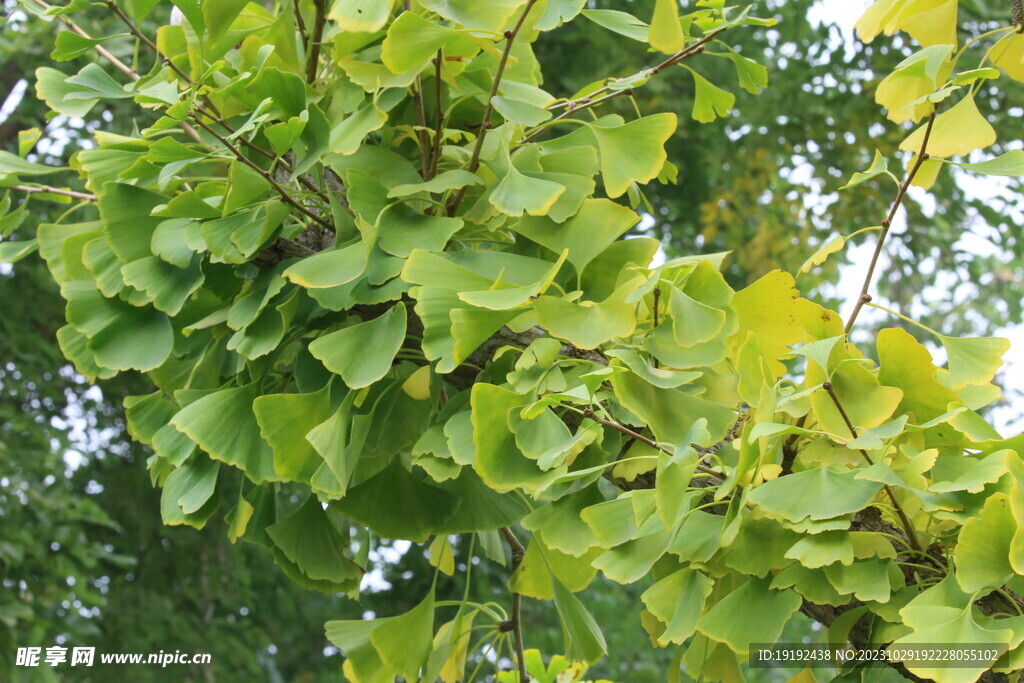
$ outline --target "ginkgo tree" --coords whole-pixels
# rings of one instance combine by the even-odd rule
[[[466,598],[450,602],[429,590],[409,613],[326,623],[326,635],[345,655],[343,674],[351,681],[472,679],[496,652],[515,668],[500,680],[576,680],[609,649],[587,606],[586,588],[599,573],[620,584],[644,583],[642,625],[654,646],[674,652],[667,679],[738,680],[755,644],[775,643],[797,611],[822,623],[829,642],[893,650],[888,665],[909,677],[947,682],[995,680],[1024,666],[1024,440],[1003,437],[978,413],[1002,395],[993,383],[1007,340],[945,336],[871,300],[889,230],[911,186],[929,189],[940,173],[1024,176],[1024,151],[964,159],[997,139],[976,95],[982,82],[1024,78],[1024,22],[1018,1],[1005,26],[959,43],[956,0],[879,0],[857,24],[863,41],[902,31],[920,47],[881,82],[874,97],[892,123],[910,125],[898,160],[880,154],[843,191],[892,193],[888,214],[826,242],[803,266],[812,270],[852,240],[875,239],[875,249],[848,318],[799,295],[793,274],[775,271],[735,291],[719,272],[728,254],[697,254],[657,263],[658,241],[632,235],[648,210],[644,185],[678,181],[664,145],[676,129],[729,115],[737,86],[755,93],[768,86],[766,66],[730,47],[730,35],[772,26],[749,7],[657,0],[652,17],[585,8],[585,0],[297,0],[293,2],[108,0],[52,6],[41,0],[21,0],[22,10],[56,26],[54,62],[96,56],[75,74],[49,66],[36,72],[36,93],[55,113],[80,117],[114,99],[139,105],[131,136],[94,130],[94,145],[70,159],[82,183],[73,188],[46,184],[47,175],[68,171],[25,158],[40,133],[26,131],[20,155],[0,151],[2,259],[42,256],[68,304],[58,343],[81,374],[98,381],[128,370],[147,373],[155,391],[125,401],[129,433],[154,451],[148,465],[165,524],[199,527],[223,517],[229,537],[264,547],[285,575],[305,587],[356,598],[378,538],[422,543],[438,573],[454,573],[453,549],[508,567],[508,599],[501,604],[469,601],[472,562],[465,565]],[[650,46],[650,65],[626,76],[603,75],[577,93],[548,93],[531,45],[570,20]],[[601,108],[670,71],[694,81],[694,100],[667,103],[679,110],[609,114]],[[548,602],[565,635],[563,653],[532,652],[520,617],[523,598]],[[915,645],[968,643],[981,654],[955,668],[913,655]],[[848,339],[864,307],[877,307],[894,322],[864,346]],[[26,234],[35,201],[69,204],[61,218]],[[81,25],[97,12],[118,18],[124,32],[92,36]],[[736,80],[715,84],[701,74],[703,62],[731,61]],[[943,368],[906,327],[918,327],[947,352]],[[850,680],[878,663],[856,659],[839,669]],[[151,35],[142,28],[155,17],[169,18]]]

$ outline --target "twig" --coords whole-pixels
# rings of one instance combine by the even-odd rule
[[[307,36],[306,27],[302,15],[300,7],[300,0],[294,0],[293,5],[297,28],[299,32],[301,41],[305,45],[308,39]]]
[[[139,74],[133,69],[115,57],[107,50],[98,44],[91,46],[95,52],[107,60],[114,66],[128,76],[133,82],[137,82],[140,78]],[[60,20],[66,25],[75,33],[84,38],[92,41],[92,37],[69,18],[63,15],[58,15]],[[185,132],[197,142],[201,142],[201,138],[196,130],[191,125],[181,121],[180,125]],[[37,5],[46,10],[51,9],[51,6],[42,0],[33,0]]]
[[[23,185],[16,185],[12,188],[29,194],[38,193],[45,193],[65,196],[86,201],[96,201],[95,195],[71,190],[67,190],[46,185],[35,185],[31,186]]]
[[[514,636],[514,647],[517,659],[520,683],[529,683],[529,676],[526,669],[521,617],[521,595],[517,592],[512,592],[512,608],[511,619],[507,622],[503,622],[499,628],[503,631],[511,631]],[[525,555],[525,548],[509,527],[502,527],[501,532],[509,546],[512,560],[512,570],[515,571],[521,563]]]
[[[882,229],[879,235],[860,294],[854,309],[845,327],[845,333],[849,334],[863,306],[871,300],[868,291],[887,236],[892,222],[912,182],[923,163],[929,158],[926,151],[937,113],[934,106],[927,122],[921,146],[916,161],[904,181],[900,185],[896,196],[885,219],[881,223]]]
[[[884,488],[899,518],[910,543],[913,548],[918,551],[923,551],[912,523],[903,509],[890,485],[884,483]],[[850,432],[853,437],[857,438],[856,429],[841,403],[831,382],[827,381],[822,383],[822,387],[828,393]],[[874,461],[864,449],[858,449],[862,456],[870,465],[874,465]]]
[[[195,87],[196,83],[168,57],[160,51],[157,45],[145,35],[137,25],[119,8],[114,0],[104,0],[107,5],[130,31],[135,36],[153,52],[161,62],[169,67],[180,78],[191,87]],[[200,95],[205,107],[197,104],[196,110],[226,130],[229,135],[235,133],[235,129],[223,118],[219,110],[209,97],[205,95]],[[244,137],[240,137],[239,142],[243,145],[278,164],[288,172],[292,172],[292,167],[286,160],[256,144]],[[305,176],[299,176],[299,182],[329,205],[330,201],[328,196]],[[193,138],[198,142],[202,142],[197,133]],[[80,35],[89,36],[79,29]],[[182,123],[183,127],[189,125]],[[139,80],[136,74],[135,80]]]
[[[707,43],[726,30],[722,28],[712,32],[667,58],[656,66],[640,72],[648,71],[652,77],[663,70],[703,51]],[[594,102],[594,98],[606,92],[612,88],[610,83],[601,88],[582,97],[550,105],[546,109],[553,110],[564,108],[579,110],[583,104],[590,106]]]
[[[576,106],[568,108],[562,113],[550,120],[543,123],[535,130],[521,140],[520,144],[525,144],[531,141],[546,131],[556,123],[578,112],[598,105],[620,96],[634,94],[633,89],[625,89],[627,90],[618,91],[611,93],[595,100],[588,97],[581,99],[580,104]]]
[[[190,113],[195,123],[212,135],[232,153],[237,159],[251,168],[273,187],[285,202],[326,229],[333,231],[334,226],[299,203],[273,178],[272,174],[262,168],[249,159],[227,139],[215,131],[210,125],[206,123],[196,113]]]
[[[314,21],[313,32],[310,37],[310,44],[306,67],[306,81],[312,85],[316,79],[325,23],[325,0],[313,0],[315,8],[315,17]]]
[[[673,455],[672,451],[662,446],[655,441],[638,433],[619,423],[601,417],[588,407],[582,410],[584,416],[593,421],[616,430],[666,454]],[[710,475],[717,477],[722,480],[726,479],[726,474],[698,462],[697,465],[697,470]]]
[[[480,128],[467,170],[472,173],[476,171],[479,166],[479,160],[485,136],[490,124],[490,118],[493,107],[492,101],[497,94],[511,51],[515,38],[523,25],[528,14],[537,0],[528,0],[514,28],[504,32],[506,41],[483,113]],[[457,194],[450,205],[448,215],[454,217],[465,195],[467,187],[462,187]]]

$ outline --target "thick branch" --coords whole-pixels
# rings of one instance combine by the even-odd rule
[[[308,83],[313,84],[317,75],[326,14],[325,0],[313,0],[315,9],[315,17],[314,21],[313,32],[310,37],[310,42],[307,60],[306,79]]]
[[[512,592],[512,612],[510,621],[502,624],[502,630],[509,630],[513,633],[520,683],[529,683],[530,679],[526,669],[521,616],[521,593]],[[519,567],[525,555],[525,548],[509,527],[502,527],[501,532],[510,548],[513,573]]]

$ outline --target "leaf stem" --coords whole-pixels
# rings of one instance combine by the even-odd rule
[[[435,67],[436,111],[436,124],[430,156],[430,168],[426,179],[429,180],[436,176],[439,161],[441,140],[443,133],[444,112],[442,106],[442,92],[441,87],[442,81],[441,77],[443,58],[443,48],[440,48],[434,60]]]
[[[492,102],[498,91],[516,37],[523,25],[527,16],[538,0],[528,0],[514,28],[503,33],[506,41],[483,113],[480,128],[467,169],[471,173],[475,172],[479,166],[479,160],[485,136],[490,124],[490,118],[493,108]],[[462,187],[452,201],[448,213],[450,217],[455,215],[466,193],[466,187]]]
[[[943,336],[937,332],[937,331],[896,311],[875,303],[869,302],[865,304],[890,314],[940,338]]]
[[[927,148],[938,110],[933,106],[926,125],[920,149],[917,154],[917,158],[906,178],[900,185],[896,196],[885,219],[881,222],[882,230],[879,235],[856,305],[845,327],[845,333],[849,334],[863,306],[871,301],[868,291],[892,222],[913,180],[923,164],[928,159]]]
[[[917,551],[923,551],[915,531],[913,525],[903,509],[890,485],[884,483],[884,488],[900,520],[912,548]],[[829,395],[833,403],[842,417],[853,438],[857,438],[856,428],[844,408],[830,381],[822,382],[822,387]],[[875,464],[873,460],[863,448],[858,450],[870,466]]]

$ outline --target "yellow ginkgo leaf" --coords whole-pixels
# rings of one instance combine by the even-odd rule
[[[884,31],[888,36],[895,30],[886,28],[905,4],[904,0],[879,0],[868,8],[854,26],[863,42],[869,43],[880,33]]]
[[[898,30],[904,30],[923,46],[946,44],[956,44],[957,8],[959,0],[879,0],[870,7],[858,21],[855,27],[864,43],[869,43],[880,33],[891,35]]]
[[[909,0],[896,18],[897,27],[906,32],[923,46],[951,44],[957,45],[957,20],[958,0]]]
[[[972,94],[936,118],[926,151],[931,157],[944,158],[955,155],[965,155],[976,149],[987,147],[996,141],[996,132],[977,108]],[[919,152],[923,141],[926,125],[922,125],[902,142],[899,149],[905,151]]]
[[[666,54],[673,54],[683,48],[684,38],[679,20],[677,0],[657,0],[649,31],[649,42],[652,47]]]
[[[1024,33],[1014,32],[1000,41],[992,50],[991,54],[994,65],[1004,70],[1013,79],[1024,82]]]

